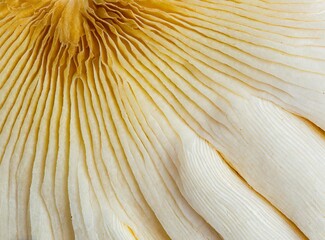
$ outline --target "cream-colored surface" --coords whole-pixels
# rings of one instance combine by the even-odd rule
[[[0,239],[65,239],[160,240],[164,239],[187,240],[213,239],[254,240],[325,239],[325,2],[313,0],[240,0],[236,1],[216,0],[57,0],[36,1],[32,0],[0,0]]]

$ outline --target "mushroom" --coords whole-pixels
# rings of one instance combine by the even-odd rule
[[[325,239],[325,3],[321,1],[284,0],[70,0],[0,0],[0,239],[71,239],[156,240],[167,239],[184,240],[231,239],[264,240]]]

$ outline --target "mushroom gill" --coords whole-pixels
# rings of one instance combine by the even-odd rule
[[[325,239],[325,5],[324,1],[281,0],[79,0],[0,0],[0,239],[67,239],[158,240],[162,239],[191,240],[211,239],[258,240]]]

